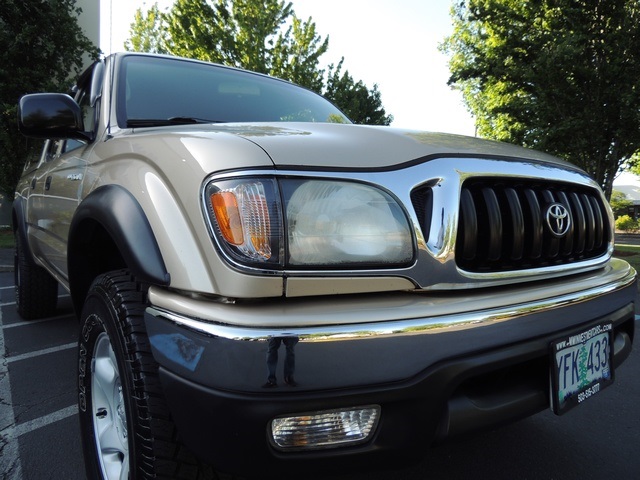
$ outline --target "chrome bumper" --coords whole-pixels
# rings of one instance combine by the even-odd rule
[[[162,367],[185,379],[210,388],[247,393],[263,393],[269,377],[276,376],[278,388],[273,393],[289,387],[282,381],[284,376],[295,377],[295,391],[313,391],[381,385],[404,381],[422,373],[439,362],[537,339],[546,342],[553,337],[623,309],[627,314],[636,294],[635,272],[627,263],[613,259],[604,269],[570,278],[530,285],[471,291],[412,293],[304,299],[282,299],[253,303],[223,304],[188,298],[154,287],[150,292],[151,305],[145,315],[149,336],[155,357]],[[610,318],[614,323],[625,319]]]

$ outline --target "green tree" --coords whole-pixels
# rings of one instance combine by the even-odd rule
[[[229,65],[283,78],[315,90],[322,86],[322,71],[318,69],[318,59],[328,49],[328,39],[321,39],[316,32],[315,25],[310,18],[306,23],[296,17],[292,9],[292,4],[279,0],[235,0],[230,3],[226,0],[218,0],[212,4],[205,0],[177,0],[166,17],[168,39],[166,43],[168,52],[178,56],[189,57]]]
[[[443,42],[442,49],[450,55],[450,84],[462,91],[467,106],[476,119],[478,133],[482,136],[544,150],[562,157],[586,170],[602,185],[608,197],[611,193],[613,180],[622,165],[640,149],[640,1],[632,0],[460,0],[452,10],[454,33]]]
[[[392,118],[385,113],[377,85],[370,92],[362,81],[356,82],[346,71],[343,75],[339,69],[330,72],[325,86],[325,71],[320,66],[320,58],[328,49],[329,40],[320,36],[311,17],[305,22],[296,16],[291,3],[282,0],[176,0],[167,13],[160,13],[156,3],[145,15],[139,9],[130,30],[131,37],[126,44],[129,50],[166,53],[238,67],[278,77],[295,83],[327,96],[356,123],[372,123],[389,124]],[[352,92],[340,92],[340,88],[349,88]]]
[[[614,214],[615,218],[628,214],[629,208],[633,206],[633,202],[627,198],[624,193],[613,189],[610,200],[610,204]]]
[[[373,90],[369,91],[362,81],[355,81],[348,71],[342,72],[343,58],[335,69],[332,64],[329,68],[328,78],[325,91],[324,96],[342,109],[350,119],[359,119],[358,123],[373,125],[389,125],[393,120],[393,115],[387,115],[382,105],[379,91],[377,85],[374,85]]]
[[[631,156],[631,157],[628,161],[626,165],[625,164],[626,169],[630,171],[636,175],[640,176],[640,150]]]
[[[16,118],[18,100],[23,94],[46,91],[67,91],[73,82],[73,77],[79,74],[84,62],[83,55],[88,53],[90,57],[97,58],[99,51],[83,33],[77,22],[80,9],[75,6],[75,0],[2,0],[0,7],[0,190],[9,198],[13,198],[15,187],[25,161],[42,144],[28,140],[18,132]]]
[[[164,54],[168,53],[166,46],[166,30],[164,27],[164,22],[163,15],[159,8],[157,2],[145,13],[139,8],[137,9],[134,17],[134,21],[130,26],[131,37],[125,42],[124,46],[127,51],[144,52]]]

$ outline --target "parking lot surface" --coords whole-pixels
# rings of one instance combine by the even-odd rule
[[[75,371],[77,335],[77,323],[74,317],[69,297],[62,294],[59,303],[58,315],[45,320],[26,322],[20,319],[15,310],[13,272],[1,272],[0,277],[0,352],[2,359],[0,366],[0,445],[2,452],[0,456],[0,478],[13,479],[80,479],[85,478],[78,432],[77,410],[75,395]]]

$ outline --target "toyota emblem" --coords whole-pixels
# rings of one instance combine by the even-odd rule
[[[546,223],[552,235],[557,238],[563,238],[567,233],[571,225],[571,217],[567,208],[563,205],[559,203],[553,203],[547,207],[546,214]]]

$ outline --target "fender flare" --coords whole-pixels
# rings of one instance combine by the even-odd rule
[[[135,197],[123,187],[116,185],[107,185],[98,188],[89,194],[80,204],[75,213],[70,226],[68,246],[68,266],[69,282],[76,311],[82,304],[95,274],[104,272],[87,271],[86,263],[81,256],[93,247],[89,243],[97,224],[108,234],[128,268],[139,281],[146,283],[165,286],[170,285],[170,275],[167,270],[156,239],[143,209]]]

